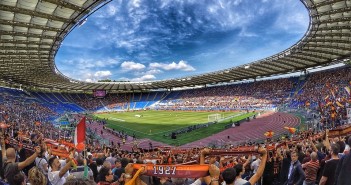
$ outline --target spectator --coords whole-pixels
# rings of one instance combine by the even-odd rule
[[[262,184],[265,185],[272,185],[274,180],[274,167],[275,159],[273,157],[273,153],[271,150],[268,154],[268,158],[264,169],[262,180]]]
[[[239,164],[235,165],[234,169],[236,170],[236,177],[234,185],[240,185],[244,184],[248,182],[247,180],[242,179],[242,177],[245,172],[246,167],[251,161],[252,157],[251,154],[244,164]]]
[[[43,174],[41,170],[36,167],[34,167],[30,169],[28,175],[28,179],[31,185],[47,185],[47,177]]]
[[[261,163],[261,157],[262,156],[258,155],[257,154],[256,159],[253,163],[252,161],[251,168],[252,171],[253,169],[253,174],[257,174],[256,173]],[[261,184],[261,180],[258,180],[258,181],[257,185],[260,185]]]
[[[283,156],[282,157],[281,152],[278,148],[277,153],[280,157],[282,160],[281,168],[280,173],[280,180],[278,180],[282,183],[286,182],[288,179],[289,171],[291,163],[291,154],[289,150],[288,150],[283,153],[285,155]]]
[[[104,160],[101,158],[97,158],[96,161],[97,169],[98,173],[103,166]]]
[[[345,155],[339,160],[335,174],[336,180],[335,184],[338,185],[349,185],[351,181],[351,153],[349,153]],[[347,145],[350,146],[351,146],[351,137],[349,137],[347,141]]]
[[[23,173],[16,173],[18,174],[14,174],[12,179],[10,183],[8,184],[11,185],[23,185],[27,184],[25,182],[25,177]]]
[[[304,185],[315,185],[317,177],[317,175],[319,168],[319,163],[318,159],[317,154],[316,152],[312,152],[310,156],[312,160],[302,165],[302,168],[305,169],[306,178],[304,182]]]
[[[291,154],[291,164],[289,169],[288,178],[287,182],[284,184],[289,185],[302,185],[305,178],[305,175],[300,162],[298,160],[298,156],[296,151],[293,151]]]
[[[113,174],[111,170],[112,169],[105,168],[107,167],[102,167],[99,172],[99,181],[98,185],[116,185],[119,183],[117,182],[113,182],[114,178]]]
[[[38,146],[36,147],[35,148],[35,153],[25,160],[26,161],[20,162],[15,162],[16,158],[16,154],[14,149],[12,148],[8,148],[6,151],[6,155],[7,159],[5,163],[4,164],[4,176],[7,181],[11,184],[14,184],[14,179],[15,175],[16,177],[20,178],[22,176],[16,176],[16,175],[20,173],[21,170],[33,163],[35,159],[41,152],[40,147]]]
[[[240,185],[253,185],[258,182],[262,175],[264,170],[267,158],[267,153],[266,149],[259,148],[259,152],[262,156],[261,164],[257,170],[257,172],[251,177],[249,181],[244,181],[240,180],[240,177],[236,175],[236,169],[232,168],[227,168],[227,169],[223,171],[222,175],[223,179],[226,184],[227,185],[235,185],[236,183],[237,178],[240,182],[237,183]]]
[[[47,176],[48,170],[48,164],[46,159],[45,156],[46,151],[45,150],[41,150],[41,152],[35,160],[35,163],[38,168],[41,172],[43,172],[44,175]]]
[[[58,185],[63,185],[66,181],[66,177],[68,177],[69,173],[67,173],[72,165],[73,164],[71,160],[72,157],[73,159],[73,154],[70,154],[70,158],[69,158],[67,163],[66,164],[63,168],[61,168],[61,164],[56,156],[50,158],[48,162],[50,167],[51,167],[51,171],[49,171],[48,176],[48,178],[51,184]]]
[[[120,168],[116,170],[114,175],[118,177],[119,178],[121,178],[123,173],[125,173],[125,168],[128,164],[129,162],[127,158],[122,158],[121,161],[121,168]]]
[[[88,162],[88,167],[92,170],[95,183],[96,182],[98,182],[97,175],[98,177],[98,172],[97,165],[95,161],[93,161],[92,157],[93,157],[92,155],[88,155],[88,160],[89,164]]]
[[[339,161],[338,154],[340,150],[338,144],[332,144],[331,147],[331,159],[327,161],[326,161],[322,177],[320,181],[319,185],[333,185],[335,181],[335,172]]]
[[[112,171],[114,175],[117,170],[118,169],[122,168],[121,167],[121,159],[117,158],[115,161],[115,165],[113,169],[112,170]]]

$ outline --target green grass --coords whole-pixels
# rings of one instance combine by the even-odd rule
[[[300,123],[297,128],[299,131],[305,131],[307,126],[306,124],[306,120],[302,115],[298,113],[294,113],[294,115],[298,117],[300,119]]]
[[[208,121],[208,115],[216,113],[212,112],[197,112],[175,111],[140,111],[136,112],[111,113],[97,114],[93,115],[99,118],[104,118],[108,119],[107,126],[116,130],[122,130],[129,135],[133,135],[134,132],[137,138],[147,138],[172,145],[181,145],[207,137],[224,130],[224,126],[233,121],[238,121],[253,115],[255,113],[250,113],[244,114],[240,112],[223,112],[224,117],[235,116],[235,117],[210,126],[206,128],[202,128],[188,133],[178,134],[176,140],[172,140],[169,136],[165,136],[176,130],[190,126],[209,122]],[[144,117],[134,117],[138,114]]]

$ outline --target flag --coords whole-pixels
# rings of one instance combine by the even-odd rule
[[[268,131],[264,133],[265,136],[269,138],[273,137],[274,133],[273,131]]]
[[[79,143],[84,143],[86,134],[86,117],[83,117],[77,125],[75,129],[75,132],[74,143],[76,147]]]
[[[331,101],[329,102],[324,106],[327,107],[332,106],[333,108],[333,103]]]
[[[286,129],[292,134],[294,134],[296,132],[296,128],[290,127],[283,127]]]
[[[330,102],[330,99],[328,94],[324,99],[326,103]]]
[[[336,101],[336,103],[339,107],[344,108],[344,104],[343,106],[339,101]]]
[[[350,87],[346,86],[344,88],[350,97]]]

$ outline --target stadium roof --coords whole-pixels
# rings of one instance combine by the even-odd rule
[[[63,40],[77,25],[82,24],[87,16],[95,10],[109,1],[100,0],[0,0],[0,79],[7,82],[33,87],[68,90],[91,90],[95,89],[116,90],[136,90],[169,88],[220,83],[289,73],[317,66],[325,65],[350,58],[351,50],[351,1],[347,0],[301,0],[308,10],[310,18],[309,27],[304,36],[293,46],[275,55],[244,65],[205,74],[174,79],[148,82],[127,82],[93,83],[83,82],[66,77],[58,71],[55,65],[55,56]]]

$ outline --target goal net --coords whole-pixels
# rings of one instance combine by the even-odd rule
[[[222,118],[221,114],[212,114],[208,115],[208,122],[216,122]]]

